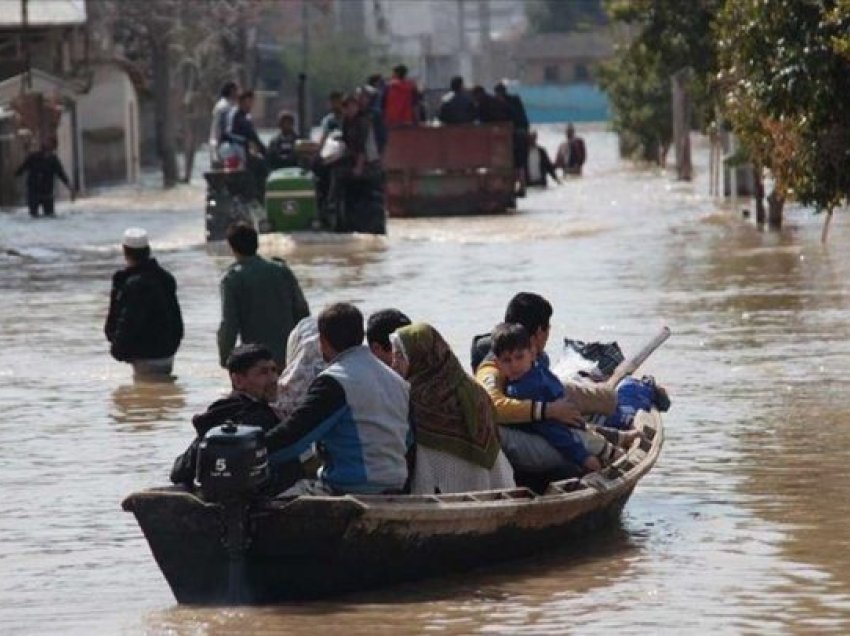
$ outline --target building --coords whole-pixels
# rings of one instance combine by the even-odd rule
[[[0,205],[11,205],[21,202],[23,194],[21,180],[14,177],[14,170],[26,154],[40,145],[47,137],[56,136],[59,145],[58,154],[75,186],[81,190],[99,184],[135,181],[139,175],[139,126],[138,101],[134,84],[120,62],[91,63],[86,29],[87,17],[85,0],[4,0],[0,20],[0,115],[3,131],[0,141]]]
[[[536,34],[512,40],[494,42],[492,48],[492,59],[500,75],[518,80],[525,84],[552,84],[595,83],[599,64],[613,56],[613,42],[606,31]]]

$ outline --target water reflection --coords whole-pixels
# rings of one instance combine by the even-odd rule
[[[352,594],[330,601],[279,604],[272,607],[234,608],[212,613],[203,609],[179,606],[148,614],[145,620],[146,630],[152,633],[190,632],[210,636],[238,633],[250,624],[252,633],[303,633],[336,629],[344,622],[346,634],[415,633],[435,631],[448,634],[467,634],[471,632],[517,633],[525,627],[542,627],[541,614],[547,614],[546,621],[562,626],[572,624],[568,609],[556,607],[559,597],[586,595],[592,597],[607,587],[634,576],[648,534],[628,529],[624,524],[615,524],[593,537],[567,543],[559,550],[521,561],[415,583],[403,584],[387,589]],[[599,565],[622,564],[613,570]]]
[[[171,420],[179,416],[186,407],[185,390],[181,384],[177,383],[175,376],[166,376],[157,380],[148,379],[138,380],[131,384],[120,385],[112,393],[113,409],[109,416],[116,424],[131,424],[130,430],[151,430],[161,420]]]

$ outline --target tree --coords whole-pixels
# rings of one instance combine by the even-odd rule
[[[603,6],[602,0],[571,0],[567,1],[559,0],[529,0],[526,6],[526,12],[531,31],[540,33],[582,31],[605,25],[608,21],[608,17]]]
[[[322,47],[315,47],[310,53],[308,82],[311,105],[311,112],[318,113],[324,111],[328,93],[334,90],[349,91],[365,83],[366,79],[376,66],[376,62],[373,58],[369,44],[360,39],[338,35],[322,40]],[[302,50],[298,45],[284,49],[284,66],[288,76],[294,80],[301,71],[303,66]]]
[[[145,2],[129,2],[125,0],[89,0],[89,28],[100,37],[110,34],[113,45],[111,53],[133,64],[147,81],[154,104],[156,145],[162,168],[164,187],[171,187],[178,182],[177,143],[181,140],[185,159],[183,180],[188,181],[191,175],[195,151],[208,129],[210,110],[223,80],[239,77],[243,85],[248,85],[254,74],[254,35],[264,4],[256,0],[149,0]]]
[[[830,213],[850,196],[850,103],[847,99],[850,89],[850,1],[774,0],[768,4],[755,0],[729,0],[720,15],[717,27],[721,68],[719,79],[724,98],[724,109],[735,131],[746,145],[757,165],[769,169],[775,181],[773,204],[780,206],[789,195],[802,203]]]
[[[693,0],[685,9],[679,0],[608,0],[606,7],[613,21],[627,26],[625,42],[618,46],[614,59],[604,66],[601,75],[601,85],[609,94],[614,112],[614,128],[621,135],[623,154],[663,163],[672,139],[670,92],[670,78],[683,69],[690,69],[688,88],[693,109],[693,125],[704,129],[713,118],[715,99],[713,88],[717,65],[712,22],[723,0]]]

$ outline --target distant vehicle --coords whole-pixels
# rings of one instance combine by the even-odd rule
[[[389,217],[407,217],[499,214],[516,207],[512,125],[508,123],[480,124],[470,124],[443,126],[415,126],[391,129],[384,159],[386,175],[386,200]]]
[[[315,231],[385,233],[385,218],[383,188],[372,184],[353,188],[342,188],[336,181],[336,171],[330,170],[328,193],[320,202],[317,193],[315,176],[310,168],[318,146],[312,142],[300,141],[296,147],[301,167],[283,168],[272,172],[267,178],[265,202],[262,206],[255,198],[251,175],[237,165],[232,169],[213,170],[203,174],[207,182],[206,207],[206,241],[222,241],[230,224],[245,220],[262,233],[286,233]],[[344,155],[344,146],[339,138],[326,143],[321,159],[330,166]]]

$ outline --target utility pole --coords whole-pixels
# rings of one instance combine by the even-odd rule
[[[32,89],[31,59],[28,35],[28,4],[29,0],[21,0],[22,30],[22,45],[24,60],[24,83],[22,88],[28,90]]]
[[[489,0],[478,0],[478,13],[480,41],[479,44],[480,66],[479,70],[481,77],[478,78],[479,83],[485,86],[489,86],[492,84],[490,56],[490,5]]]
[[[472,66],[467,42],[466,25],[466,13],[465,0],[456,0],[458,15],[458,72],[468,83],[472,74]]]
[[[302,137],[308,137],[312,124],[312,102],[309,87],[309,66],[310,44],[310,0],[301,0],[301,17],[302,39],[301,43],[302,51],[302,70],[299,76],[299,100],[303,94],[303,107],[299,102],[299,117],[304,117],[299,122],[299,126]]]

